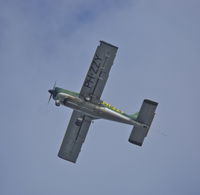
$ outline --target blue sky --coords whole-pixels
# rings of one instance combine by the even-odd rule
[[[189,194],[196,195],[200,193],[199,184],[200,180],[199,129],[198,119],[200,106],[199,102],[200,94],[199,89],[200,35],[199,12],[200,4],[198,0],[171,1],[146,0],[124,1],[117,0],[107,1],[78,0],[74,1],[26,1],[0,1],[0,79],[1,95],[0,108],[1,123],[0,140],[0,194],[8,195],[15,194],[97,194],[136,194],[140,195],[161,194],[184,195]],[[49,95],[47,91],[57,80],[57,85],[70,90],[79,91],[81,87],[90,63],[99,40],[104,40],[118,46],[119,49],[106,86],[102,98],[117,107],[129,113],[133,113],[139,109],[143,99],[148,98],[159,102],[156,116],[149,133],[142,148],[130,144],[128,140],[132,127],[128,125],[101,120],[95,122],[91,127],[76,165],[58,158],[57,154],[71,114],[71,110],[63,107],[55,107],[53,101],[47,105]]]

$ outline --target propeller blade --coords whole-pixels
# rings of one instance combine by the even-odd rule
[[[53,89],[54,90],[56,86],[56,81],[55,81]]]
[[[49,98],[48,103],[48,105],[52,97],[52,93]]]
[[[47,91],[51,94],[50,95],[48,102],[49,103],[54,93],[54,91],[56,87],[56,80],[53,87],[54,88]]]

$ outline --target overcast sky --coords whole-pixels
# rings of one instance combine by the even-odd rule
[[[32,1],[18,0],[0,0],[0,87],[1,91],[0,112],[1,129],[0,134],[0,195],[33,195],[37,194],[60,195],[68,194],[73,195],[83,194],[100,195],[104,194],[149,195],[159,194],[166,195],[200,195],[200,129],[199,125],[200,95],[199,85],[200,81],[200,22],[200,1],[196,0],[104,0],[99,1],[95,0],[57,0],[36,0]],[[128,140],[132,127],[128,125],[102,120],[95,121],[91,126],[76,165],[58,158],[57,154],[72,112],[69,108],[55,106],[53,101],[47,104],[49,96],[47,91],[57,81],[58,86],[78,92],[81,87],[99,40],[104,40],[119,47],[118,52],[102,97],[106,101],[128,113],[133,113],[139,110],[143,99],[148,98],[159,102],[155,119],[142,147],[130,144]]]

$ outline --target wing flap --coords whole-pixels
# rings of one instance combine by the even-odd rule
[[[83,143],[85,139],[92,120],[91,118],[77,111],[73,111],[69,124],[61,145],[58,155],[61,158],[69,161],[75,163],[77,159],[81,149]]]

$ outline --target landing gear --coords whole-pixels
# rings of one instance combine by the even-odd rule
[[[60,101],[58,100],[56,100],[55,103],[56,106],[60,106]]]
[[[91,99],[92,98],[88,96],[84,98],[85,100],[89,102]]]
[[[79,118],[81,117],[77,118],[76,122],[74,123],[78,126],[82,126],[81,125],[83,121],[83,118]]]

